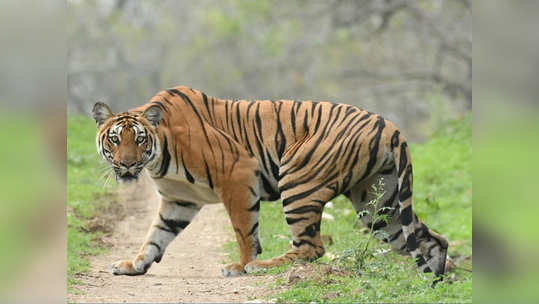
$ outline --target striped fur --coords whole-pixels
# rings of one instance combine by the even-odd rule
[[[144,274],[152,262],[160,260],[168,243],[187,226],[200,207],[205,204],[223,202],[228,212],[240,249],[240,261],[223,267],[223,275],[233,275],[262,268],[273,267],[299,259],[314,260],[324,254],[324,247],[320,238],[320,221],[325,203],[340,194],[348,195],[358,213],[365,209],[371,197],[366,191],[382,176],[386,182],[385,194],[381,202],[391,219],[388,223],[375,223],[375,228],[385,230],[392,247],[415,258],[420,269],[425,272],[433,271],[438,275],[443,275],[448,244],[444,238],[426,227],[412,211],[412,165],[409,151],[405,138],[393,124],[376,114],[348,105],[325,102],[281,100],[237,101],[217,99],[187,87],[176,87],[158,93],[145,105],[114,116],[105,104],[97,104],[93,114],[99,126],[97,141],[100,154],[117,168],[118,180],[124,181],[123,173],[136,177],[141,170],[127,170],[121,164],[134,163],[133,168],[147,168],[162,197],[160,211],[137,257],[131,261],[123,261],[113,264],[113,274]],[[292,249],[281,256],[267,260],[256,260],[256,255],[262,251],[258,237],[260,201],[282,199],[286,220],[292,232]],[[143,129],[147,137],[143,144],[137,144],[139,129]],[[119,136],[119,144],[111,142],[108,136]],[[363,221],[370,224],[368,216]]]

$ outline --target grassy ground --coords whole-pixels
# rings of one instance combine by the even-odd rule
[[[104,165],[97,153],[95,142],[96,128],[95,123],[92,119],[85,117],[71,117],[68,119],[67,134],[68,138],[67,143],[68,148],[67,165],[67,232],[68,288],[77,283],[76,274],[85,272],[89,267],[88,255],[97,254],[105,249],[96,241],[104,230],[95,221],[100,209],[106,209],[110,203],[116,182],[112,181],[105,185],[105,178],[103,178],[103,172]]]
[[[334,245],[326,246],[326,255],[315,262],[300,280],[290,280],[290,274],[285,273],[291,266],[285,266],[269,270],[268,273],[278,274],[274,287],[277,293],[267,296],[279,302],[308,302],[312,301],[337,302],[471,302],[472,294],[472,273],[459,268],[447,275],[446,279],[435,288],[431,288],[431,281],[417,271],[412,260],[398,255],[392,252],[379,254],[389,246],[377,241],[371,243],[365,254],[361,254],[366,244],[367,234],[361,232],[356,222],[356,215],[347,199],[341,196],[333,200],[333,208],[326,208],[325,212],[335,216],[333,221],[324,220],[321,227],[322,234],[331,235],[334,241]],[[414,169],[414,207],[420,218],[431,228],[444,234],[450,241],[449,255],[455,259],[457,266],[471,270],[472,236],[471,115],[462,119],[445,123],[426,144],[411,144]],[[261,204],[260,234],[263,250],[258,259],[267,259],[281,254],[289,249],[290,236],[280,202]],[[235,241],[225,246],[230,255],[230,260],[238,259]],[[361,268],[356,261],[360,254],[366,261]]]

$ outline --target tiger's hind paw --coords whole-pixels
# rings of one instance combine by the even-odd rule
[[[269,265],[267,261],[259,260],[254,260],[256,261],[252,261],[246,265],[244,267],[246,272],[249,273],[253,273],[259,271],[266,271],[269,267],[270,269],[271,265]]]
[[[225,265],[221,270],[222,275],[226,277],[237,276],[244,274],[245,274],[245,272],[244,268],[241,264],[237,263],[232,263]]]
[[[140,275],[145,274],[146,270],[147,269],[141,269],[139,270],[135,268],[132,262],[133,261],[124,260],[126,261],[119,261],[115,262],[110,265],[110,272],[115,275]]]

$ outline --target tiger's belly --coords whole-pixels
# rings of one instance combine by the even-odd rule
[[[193,184],[184,179],[169,178],[154,179],[152,178],[158,191],[165,200],[176,201],[186,201],[195,203],[200,205],[220,203],[220,199],[216,193],[207,185],[199,183],[195,183]]]

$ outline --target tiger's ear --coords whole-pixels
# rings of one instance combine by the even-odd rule
[[[92,113],[93,117],[95,120],[98,126],[100,126],[108,119],[114,115],[109,106],[102,102],[96,102],[93,108]]]
[[[157,127],[159,124],[162,118],[162,112],[159,106],[155,105],[148,108],[144,111],[143,115],[152,125]]]

